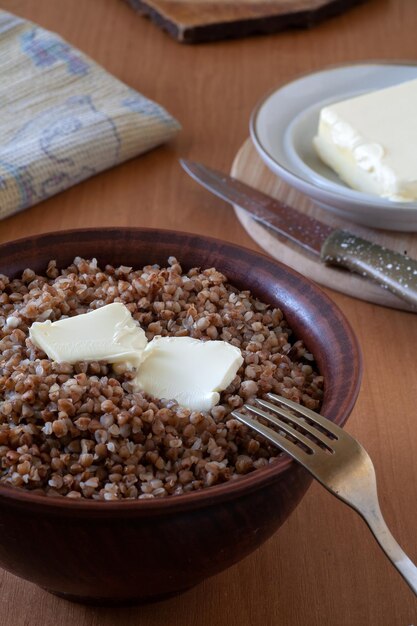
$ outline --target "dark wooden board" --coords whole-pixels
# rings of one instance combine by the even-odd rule
[[[202,0],[126,0],[137,12],[149,17],[181,43],[197,43],[229,38],[245,37],[249,35],[273,33],[289,28],[311,27],[325,19],[337,15],[354,6],[362,3],[366,0]]]

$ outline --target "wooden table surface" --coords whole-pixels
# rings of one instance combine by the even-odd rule
[[[312,29],[195,46],[179,45],[147,20],[135,15],[124,0],[3,0],[0,6],[59,33],[123,81],[165,106],[184,126],[177,140],[83,183],[20,214],[0,222],[0,241],[70,227],[123,225],[161,227],[211,235],[257,249],[228,206],[201,189],[182,172],[177,160],[181,156],[197,159],[227,171],[247,135],[250,112],[261,96],[278,84],[327,65],[373,59],[416,59],[417,3],[413,0],[372,0]],[[361,518],[314,483],[302,502],[276,535],[244,561],[179,597],[155,605],[115,609],[93,608],[69,603],[0,570],[0,626],[114,626],[210,626],[275,626],[407,626],[417,623],[417,600],[383,555]],[[381,506],[394,536],[417,563],[417,316],[365,303],[329,290],[329,294],[345,313],[357,335],[364,355],[364,376],[360,396],[346,428],[365,445],[374,462],[378,478]]]

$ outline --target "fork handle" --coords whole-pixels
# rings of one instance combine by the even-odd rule
[[[412,590],[417,596],[417,568],[411,560],[405,553],[394,538],[385,522],[379,506],[375,503],[370,509],[363,511],[356,509],[365,521],[382,549],[395,567],[399,572]]]

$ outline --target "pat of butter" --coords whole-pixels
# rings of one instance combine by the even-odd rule
[[[318,133],[314,140],[314,146],[320,158],[338,174],[342,180],[355,189],[397,201],[412,201],[417,199],[417,79],[388,88],[346,100],[323,108],[320,113]]]
[[[206,411],[219,402],[220,396],[219,392],[225,389],[231,383],[243,361],[240,349],[223,341],[202,341],[188,337],[155,337],[148,345],[145,351],[145,359],[138,370],[135,381],[136,387],[157,398],[174,399],[181,405],[193,410]]]
[[[144,350],[148,342],[144,331],[133,319],[127,307],[121,303],[113,303],[90,312],[59,320],[53,323],[49,320],[41,323],[37,322],[33,323],[29,331],[29,335],[33,343],[47,354],[53,361],[75,363],[79,361],[105,361],[113,364],[120,363],[129,368],[137,368],[143,360]]]
[[[127,307],[121,303],[113,303],[91,312],[53,322],[33,323],[28,332],[32,342],[41,349],[54,361],[73,363],[80,361],[104,361],[137,370],[133,383],[135,388],[155,397],[175,400],[181,405],[193,410],[206,411],[219,402],[220,394],[232,381],[243,360],[240,349],[222,341],[202,341],[188,337],[155,337],[149,344],[143,330],[133,319]]]

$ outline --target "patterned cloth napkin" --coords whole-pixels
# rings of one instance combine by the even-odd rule
[[[7,12],[0,11],[0,219],[22,210],[55,194],[95,174],[142,153],[168,140],[180,129],[180,125],[164,108],[123,84],[86,56],[55,34]]]

